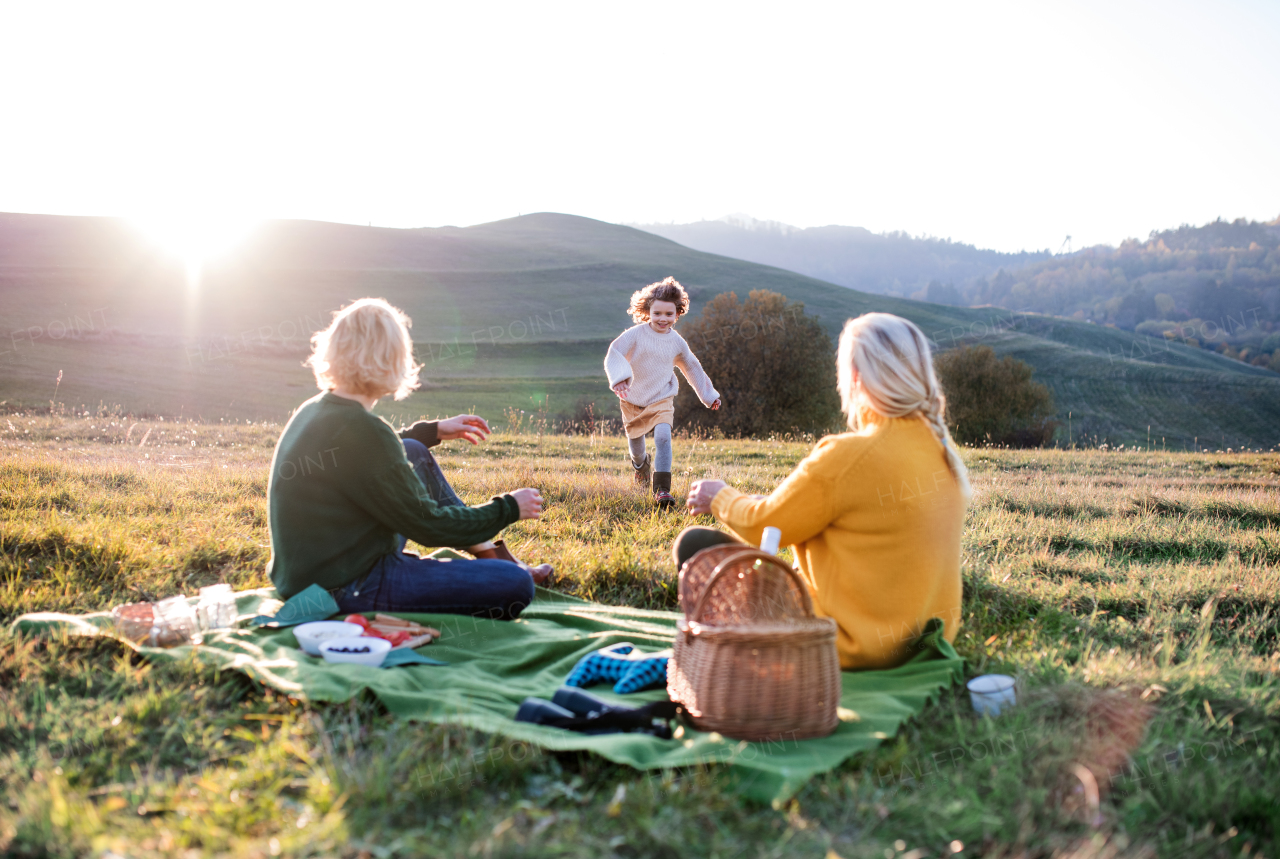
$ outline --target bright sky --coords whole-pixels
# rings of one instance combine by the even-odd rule
[[[684,222],[739,212],[805,227],[834,223],[947,237],[1003,250],[1111,243],[1158,228],[1236,217],[1271,220],[1280,209],[1280,2],[833,3],[369,2],[66,3],[0,0],[0,211],[125,215],[165,226],[172,241],[206,242],[255,218],[295,217],[392,226],[468,225],[535,211],[559,211],[619,222]]]

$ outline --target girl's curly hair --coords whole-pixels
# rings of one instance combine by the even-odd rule
[[[689,297],[682,285],[672,277],[648,285],[632,294],[628,311],[636,323],[649,321],[651,307],[654,301],[665,301],[676,305],[677,317],[685,314],[689,307]]]

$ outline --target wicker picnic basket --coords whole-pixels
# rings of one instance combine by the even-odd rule
[[[771,554],[745,546],[717,546],[702,550],[685,564],[680,573],[680,602],[686,618],[680,620],[668,674],[668,696],[684,706],[696,728],[743,740],[799,739],[829,735],[837,726],[841,682],[834,620],[815,617],[808,589],[795,571]]]

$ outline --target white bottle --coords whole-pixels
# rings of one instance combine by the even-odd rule
[[[200,601],[196,611],[201,631],[230,628],[235,626],[237,619],[234,592],[229,584],[217,584],[200,588]]]
[[[762,536],[762,541],[760,545],[761,550],[770,554],[777,554],[780,546],[781,530],[772,526],[767,526],[763,529]]]

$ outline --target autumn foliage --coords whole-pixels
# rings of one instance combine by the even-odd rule
[[[1050,442],[1057,424],[1052,418],[1054,408],[1052,395],[1046,386],[1032,380],[1034,369],[1026,363],[1010,356],[998,359],[990,345],[966,346],[939,354],[935,359],[935,365],[946,399],[946,421],[955,440],[963,444],[1021,447],[1036,447]]]
[[[730,437],[760,436],[790,432],[823,433],[839,426],[839,402],[836,388],[835,351],[831,338],[816,317],[805,314],[802,302],[789,302],[784,295],[765,290],[754,290],[743,303],[734,292],[718,294],[704,308],[698,318],[684,324],[681,331],[721,395],[722,407],[717,412],[704,408],[688,385],[682,385],[675,404],[677,427],[717,428]]]

